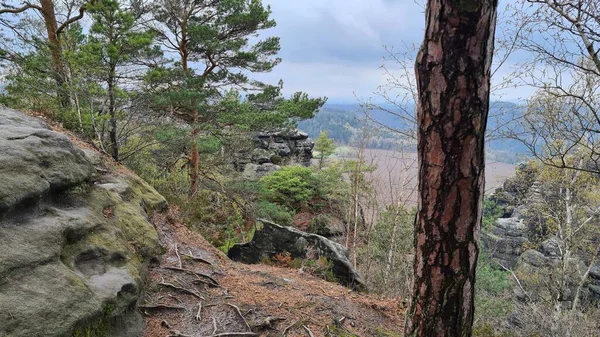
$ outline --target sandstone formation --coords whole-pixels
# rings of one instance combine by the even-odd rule
[[[0,336],[12,337],[107,336],[137,336],[141,330],[141,319],[136,309],[146,265],[162,252],[154,228],[147,220],[152,212],[167,208],[166,200],[139,178],[119,168],[103,165],[101,155],[91,150],[81,151],[69,138],[52,130],[39,120],[6,108],[0,108],[0,248]]]

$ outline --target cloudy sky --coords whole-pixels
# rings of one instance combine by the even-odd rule
[[[402,53],[408,49],[403,46],[418,45],[423,38],[424,10],[421,0],[352,0],[265,0],[271,7],[277,27],[270,30],[267,34],[281,37],[282,48],[280,54],[283,61],[272,73],[259,77],[274,84],[280,79],[284,80],[286,93],[304,91],[314,96],[328,96],[331,103],[356,103],[355,95],[363,100],[375,97],[374,93],[379,85],[385,83],[385,77],[381,66],[383,62],[382,58],[386,53],[384,45]],[[504,93],[503,99],[516,100],[522,96],[522,91]],[[390,62],[390,70],[395,67]]]

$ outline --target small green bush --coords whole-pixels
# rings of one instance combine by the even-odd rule
[[[289,210],[283,206],[282,206],[264,200],[257,203],[257,214],[258,218],[263,218],[284,226],[291,226],[293,223],[293,218],[294,212]]]
[[[275,172],[261,178],[260,182],[264,186],[266,194],[265,196],[267,200],[274,202],[286,207],[297,209],[307,205],[307,202],[312,199],[317,195],[317,180],[314,175],[312,169],[300,166],[286,166]]]
[[[483,229],[490,229],[497,219],[501,217],[504,212],[504,210],[492,200],[486,198],[484,201],[483,213],[482,224]]]

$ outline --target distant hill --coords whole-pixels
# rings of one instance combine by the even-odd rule
[[[374,110],[369,112],[370,118],[378,123],[371,122],[359,104],[326,104],[313,119],[303,121],[299,123],[299,128],[309,134],[313,139],[317,137],[321,131],[328,130],[330,138],[334,139],[339,145],[346,145],[355,146],[359,143],[367,129],[368,137],[367,147],[373,149],[397,149],[402,146],[414,149],[416,144],[399,134],[376,124],[380,124],[398,129],[406,129],[407,127],[399,117],[381,110]],[[527,148],[517,140],[499,138],[499,130],[505,127],[517,127],[511,121],[521,116],[521,107],[515,103],[505,102],[492,102],[490,110],[490,116],[488,120],[488,140],[487,144],[488,160],[503,162],[513,164],[520,162],[529,155]],[[393,111],[393,107],[385,106],[384,108]]]

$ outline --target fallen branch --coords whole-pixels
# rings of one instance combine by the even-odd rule
[[[163,286],[164,287],[173,289],[179,291],[183,293],[189,294],[202,300],[205,300],[204,297],[191,290],[176,286],[170,283],[160,282],[162,283],[158,283],[159,286]]]
[[[216,318],[214,317],[212,317],[213,327],[213,335],[216,334],[217,330],[218,330]]]
[[[230,303],[225,303],[228,305],[234,308],[238,314],[242,319],[245,324],[250,331],[252,330],[250,326],[243,315],[242,314],[239,308],[235,305]]]

